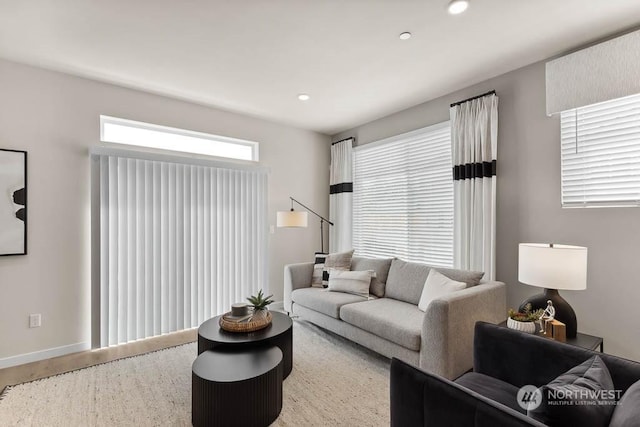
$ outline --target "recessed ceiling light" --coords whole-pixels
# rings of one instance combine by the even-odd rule
[[[298,99],[302,101],[306,101],[310,99],[310,96],[307,94],[299,94],[298,97]]]
[[[407,40],[411,38],[412,34],[409,32],[404,32],[400,34],[399,37],[402,40]]]
[[[466,0],[453,0],[449,3],[448,8],[448,12],[451,14],[459,14],[463,12],[468,8],[469,4],[470,3]]]

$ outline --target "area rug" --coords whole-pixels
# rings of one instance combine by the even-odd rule
[[[112,362],[8,388],[0,401],[0,425],[8,426],[191,426],[191,366],[197,354],[196,343],[177,347]],[[389,360],[306,322],[295,320],[294,325],[294,363],[292,372],[283,385],[283,410],[273,426],[389,426]]]

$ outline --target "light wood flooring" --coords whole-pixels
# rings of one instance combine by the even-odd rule
[[[8,368],[0,369],[0,393],[8,386],[39,379],[119,359],[138,355],[196,341],[197,337],[197,328],[186,330],[108,348],[80,352]]]

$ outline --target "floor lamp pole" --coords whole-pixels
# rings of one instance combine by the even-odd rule
[[[292,197],[289,197],[292,203],[292,211],[293,209],[293,202],[294,202],[301,206],[309,212],[320,218],[321,234],[321,252],[324,253],[324,226],[323,228],[324,222],[326,222],[333,227],[334,223],[320,215],[308,207]]]

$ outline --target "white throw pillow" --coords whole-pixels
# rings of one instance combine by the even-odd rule
[[[429,272],[428,276],[425,282],[418,306],[420,310],[425,311],[430,303],[432,301],[440,297],[466,288],[466,283],[452,280],[432,268]]]
[[[334,269],[330,271],[328,286],[328,291],[341,292],[353,294],[361,296],[365,298],[369,298],[369,290],[372,274],[371,270],[359,271],[347,271]]]

